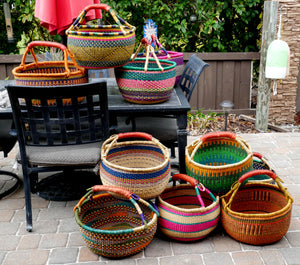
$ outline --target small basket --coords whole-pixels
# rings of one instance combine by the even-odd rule
[[[136,28],[125,21],[109,6],[105,4],[93,4],[95,5],[90,5],[85,8],[66,32],[68,39],[68,47],[74,54],[76,60],[80,66],[90,69],[104,69],[108,68],[119,67],[125,64],[129,61],[134,49],[135,43],[135,32]],[[88,10],[101,9],[109,13],[118,25],[84,25],[83,22]]]
[[[104,185],[117,186],[128,190],[144,199],[150,199],[156,197],[163,192],[167,185],[171,176],[170,161],[168,149],[155,138],[150,135],[145,133],[134,132],[132,133],[122,133],[112,136],[103,143],[101,150],[100,179]],[[135,139],[127,140],[131,138],[141,138],[141,140]]]
[[[20,66],[17,67],[12,70],[15,80],[16,85],[29,86],[49,86],[70,85],[74,85],[88,82],[88,76],[87,71],[83,68],[79,67],[70,51],[62,44],[54,42],[40,41],[34,41],[29,43],[25,50]],[[37,46],[52,47],[57,48],[63,51],[64,57],[64,61],[48,61],[38,62],[35,54],[33,48]],[[30,51],[35,62],[25,65],[26,58],[29,51]],[[48,100],[48,104],[52,105],[56,104],[56,100]],[[63,103],[68,105],[72,99],[64,99]],[[40,100],[34,100],[33,103],[35,105],[40,105]],[[84,101],[84,97],[78,98],[78,102]],[[68,60],[68,56],[72,60],[70,61]]]
[[[253,170],[264,170],[262,169],[273,171],[275,174],[275,172],[271,167],[269,164],[269,163],[266,158],[263,157],[263,155],[257,152],[253,152]],[[266,175],[256,175],[254,176],[249,178],[247,181],[252,183],[256,181],[267,183],[274,184],[274,180],[268,176]]]
[[[230,236],[236,240],[247,244],[256,245],[262,245],[274,243],[279,240],[285,235],[289,228],[291,217],[292,204],[293,200],[288,191],[282,186],[281,181],[274,172],[267,170],[255,170],[245,174],[235,183],[230,191],[221,198],[222,205],[221,210],[221,221],[225,230]],[[242,183],[249,178],[258,175],[267,175],[273,179],[277,185],[256,182],[254,183],[249,182],[242,186]]]
[[[180,185],[168,188],[158,197],[158,207],[159,211],[158,226],[163,233],[174,240],[183,241],[195,241],[205,237],[216,228],[219,219],[220,211],[219,197],[215,197],[212,193],[196,180],[184,174],[175,174],[172,181],[181,180],[188,182],[190,184],[180,184]]]
[[[212,192],[219,195],[224,194],[230,190],[232,184],[247,172],[253,170],[253,161],[251,148],[242,137],[238,136],[231,132],[226,131],[224,132],[215,132],[206,134],[186,147],[185,153],[186,165],[186,170],[188,175],[196,179],[200,182]]]
[[[137,196],[128,191],[121,188],[101,185],[96,185],[84,196],[74,208],[75,214],[75,219],[80,228],[84,240],[90,250],[97,254],[107,257],[111,257],[115,258],[133,255],[143,250],[152,240],[157,228],[157,224],[158,210],[150,204]],[[108,191],[126,197],[126,200],[120,200],[108,193],[93,194],[101,191]]]

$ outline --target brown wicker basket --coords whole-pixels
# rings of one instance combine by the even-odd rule
[[[289,228],[291,217],[291,212],[293,199],[287,190],[282,186],[281,181],[274,172],[267,170],[255,170],[245,174],[235,183],[230,191],[225,195],[221,197],[222,206],[221,209],[221,222],[226,232],[233,238],[241,242],[253,245],[263,245],[273,243],[279,240],[285,235]],[[256,182],[252,183],[250,182],[242,185],[245,180],[257,175],[266,175],[270,177],[275,181],[277,185]]]

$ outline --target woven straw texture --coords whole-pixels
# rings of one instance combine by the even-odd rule
[[[292,204],[293,200],[288,192],[281,184],[279,179],[274,172],[266,170],[255,170],[244,175],[233,187],[227,194],[222,197],[221,218],[222,225],[227,233],[233,238],[241,242],[253,245],[262,245],[274,243],[282,238],[288,230],[290,224]],[[244,179],[256,175],[269,175],[276,181],[277,185],[265,183],[248,183],[242,186]]]
[[[124,257],[135,254],[143,250],[152,240],[157,228],[157,220],[158,212],[154,207],[147,202],[134,196],[133,194],[129,196],[114,187],[101,186],[101,190],[108,190],[117,194],[121,194],[128,198],[125,200],[121,200],[114,197],[110,193],[93,194],[94,189],[99,190],[98,186],[94,186],[92,191],[86,194],[74,208],[76,221],[80,227],[81,232],[84,240],[90,250],[97,254],[108,257]]]
[[[180,184],[180,185],[168,188],[158,197],[158,207],[160,216],[159,216],[158,221],[159,229],[166,235],[174,240],[183,241],[195,241],[203,238],[215,229],[218,223],[220,212],[219,197],[214,197],[212,193],[203,186],[196,182],[198,184]],[[181,173],[173,175],[173,180],[179,176],[180,179],[185,180],[180,177]]]
[[[126,189],[130,191],[144,199],[150,199],[156,197],[163,192],[167,185],[171,176],[170,162],[168,149],[164,146],[156,139],[149,135],[148,140],[130,140],[119,142],[116,141],[123,135],[125,135],[125,139],[131,133],[126,133],[112,136],[103,143],[101,150],[100,179],[104,185],[118,186]],[[133,133],[133,135],[138,135],[138,133]]]
[[[232,184],[247,172],[253,170],[253,163],[251,147],[244,141],[242,137],[236,135],[230,132],[216,132],[212,133],[209,133],[203,136],[186,147],[185,153],[186,155],[186,170],[188,175],[198,180],[213,193],[220,195],[224,194],[230,190]]]
[[[122,95],[127,101],[140,104],[151,104],[163,102],[169,99],[172,93],[175,81],[176,67],[176,63],[166,60],[161,60],[159,61],[164,70],[162,71],[159,69],[154,59],[150,59],[149,62],[147,71],[144,70],[145,62],[146,59],[142,58],[137,58],[133,61],[129,61],[125,66],[119,68],[115,68],[115,74],[118,86],[120,91]]]
[[[135,27],[130,25],[122,19],[108,6],[104,4],[97,5],[93,5],[89,6],[83,11],[66,32],[68,39],[68,47],[74,54],[76,60],[80,66],[90,69],[103,69],[116,67],[120,67],[128,62],[133,52],[135,44]],[[81,25],[88,11],[97,8],[109,12],[118,25]],[[124,25],[119,22],[121,20]]]

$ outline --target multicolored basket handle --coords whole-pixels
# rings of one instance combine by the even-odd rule
[[[118,140],[125,139],[136,138],[140,138],[145,140],[150,141],[159,147],[161,151],[162,151],[165,158],[165,163],[169,163],[169,155],[168,150],[165,146],[160,143],[160,141],[155,138],[151,135],[147,133],[141,132],[129,132],[125,133],[120,133],[112,136],[103,143],[101,151],[101,158],[102,160],[106,160],[106,157],[110,149],[116,145]],[[116,167],[122,169],[124,168],[117,165],[113,165],[111,166]],[[106,161],[106,163],[110,164],[110,162]]]
[[[181,180],[190,183],[195,189],[197,196],[198,199],[201,206],[202,207],[206,207],[203,201],[201,196],[200,191],[205,192],[212,198],[213,202],[217,202],[217,200],[215,196],[202,184],[197,180],[185,174],[184,174],[178,173],[180,174],[175,174],[172,176],[172,180],[175,181]]]
[[[29,51],[30,51],[33,57],[36,68],[39,65],[34,51],[33,48],[38,46],[49,47],[57,48],[63,51],[64,56],[64,60],[65,72],[63,76],[68,77],[70,76],[71,72],[69,68],[68,57],[72,60],[73,63],[77,70],[79,70],[83,75],[86,69],[79,67],[73,55],[67,48],[67,47],[60,43],[55,42],[43,41],[34,41],[30,43],[29,43],[25,50],[20,66],[23,68],[19,70],[25,70],[28,68],[25,64],[26,58]],[[61,76],[62,76],[62,73],[57,73]],[[55,75],[55,74],[56,73],[52,74]]]
[[[144,71],[147,71],[149,61],[149,57],[150,53],[151,51],[151,53],[154,58],[154,59],[158,66],[161,70],[162,71],[164,71],[164,69],[161,65],[155,53],[155,51],[151,44],[151,40],[150,42],[147,38],[143,38],[140,43],[137,50],[136,51],[133,55],[131,59],[131,61],[135,61],[133,60],[138,56],[139,52],[143,45],[145,48],[146,58],[145,62]]]
[[[279,188],[288,200],[292,200],[290,201],[293,202],[293,200],[290,194],[287,190],[281,183],[283,183],[283,181],[277,176],[275,172],[268,170],[253,170],[248,172],[239,178],[232,186],[231,190],[226,194],[221,197],[221,198],[229,196],[232,192],[232,194],[230,198],[226,204],[224,204],[224,209],[226,210],[230,209],[231,205],[232,202],[236,194],[243,182],[250,178],[254,176],[261,175],[266,175],[273,179],[275,181]],[[257,183],[255,184],[250,184],[250,183],[246,185],[258,185]],[[274,184],[261,184],[264,185],[270,185],[272,186]]]
[[[208,133],[202,136],[199,140],[194,142],[193,145],[196,145],[191,155],[191,157],[192,161],[198,149],[201,145],[202,144],[210,140],[217,138],[226,138],[239,141],[250,151],[251,151],[251,147],[245,142],[245,140],[233,133],[228,131],[222,131],[218,132],[214,132]]]
[[[159,216],[159,212],[155,205],[150,203],[149,203],[141,198],[137,195],[123,188],[119,187],[104,185],[95,185],[82,197],[78,203],[74,208],[74,212],[76,211],[80,212],[81,210],[81,205],[87,201],[92,200],[92,201],[103,196],[103,194],[94,195],[94,194],[102,191],[115,193],[119,195],[123,196],[129,200],[133,205],[136,209],[142,221],[142,225],[148,226],[143,213],[138,203],[139,202],[150,208],[157,216]],[[80,225],[83,226],[85,225],[78,218],[77,220]]]
[[[90,27],[87,25],[81,25],[84,20],[86,15],[89,10],[98,9],[100,9],[110,13],[110,14],[119,27],[123,34],[123,35],[127,35],[132,33],[135,32],[136,28],[121,18],[111,7],[106,4],[94,4],[86,7],[85,8],[79,15],[75,20],[68,30],[66,32],[67,36],[69,34],[79,35],[100,36],[113,36],[120,35],[120,33],[110,32],[78,32],[79,27],[88,28]],[[94,25],[95,28],[101,28],[114,27],[111,25],[105,26],[101,25]],[[127,28],[126,30],[126,26],[130,29],[128,30]],[[123,23],[124,25],[120,24]]]

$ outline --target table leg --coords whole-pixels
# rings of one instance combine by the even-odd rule
[[[186,173],[185,158],[185,148],[187,145],[187,129],[186,131],[187,123],[187,114],[182,114],[177,116],[177,127],[178,147],[179,165],[179,169],[180,173],[184,174]]]

